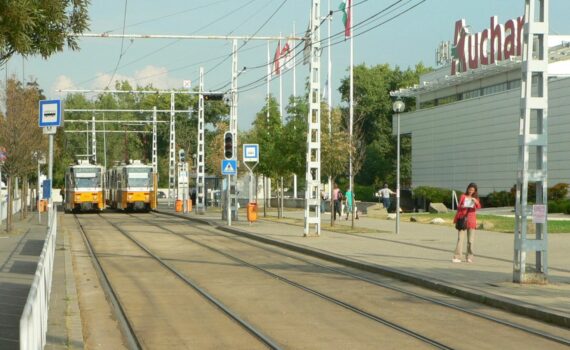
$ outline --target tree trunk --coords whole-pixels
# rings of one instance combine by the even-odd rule
[[[12,176],[8,176],[7,179],[7,205],[6,212],[7,212],[6,219],[6,229],[7,233],[12,231],[13,221],[12,213],[13,209],[13,180]]]
[[[27,179],[28,178],[24,177],[22,182],[22,186],[20,190],[21,205],[20,214],[20,218],[24,220],[27,216],[27,192],[28,186]]]

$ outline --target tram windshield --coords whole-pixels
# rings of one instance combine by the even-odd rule
[[[74,176],[74,180],[75,188],[96,188],[101,187],[101,169],[97,168],[75,168],[73,170]]]
[[[152,178],[151,174],[152,170],[151,168],[128,168],[128,176],[127,183],[128,187],[148,187],[152,186]]]

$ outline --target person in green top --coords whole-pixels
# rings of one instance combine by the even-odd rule
[[[345,221],[346,220],[348,220],[349,214],[352,213],[353,213],[353,201],[354,199],[352,193],[350,189],[348,189],[345,194],[346,215]],[[358,215],[357,208],[354,208],[354,209],[356,213],[355,219],[359,219]]]

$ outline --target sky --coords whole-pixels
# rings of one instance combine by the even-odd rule
[[[220,40],[131,39],[101,38],[80,38],[80,51],[65,50],[46,59],[16,56],[0,69],[0,84],[8,74],[25,81],[36,80],[48,98],[65,98],[57,89],[101,89],[114,85],[114,80],[129,80],[131,84],[143,86],[150,84],[161,89],[181,89],[185,80],[190,80],[193,86],[197,86],[200,66],[206,70],[204,89],[226,91],[231,80],[231,42]],[[90,6],[90,29],[85,33],[136,34],[272,36],[296,34],[301,37],[307,29],[311,0],[305,0],[125,0],[92,0]],[[353,0],[353,26],[372,16],[378,15],[361,27],[354,30],[354,63],[369,65],[387,64],[405,69],[421,62],[427,66],[435,67],[435,49],[441,41],[452,40],[455,21],[464,18],[474,33],[489,27],[490,17],[496,15],[501,23],[524,14],[524,0]],[[265,82],[268,47],[272,58],[277,46],[277,41],[238,41],[238,68],[246,68],[239,76],[238,129],[249,130],[256,113],[263,107],[267,88]],[[349,55],[349,43],[336,36],[331,47],[333,105],[342,104],[338,90],[342,78],[348,77]],[[550,34],[570,34],[570,0],[550,0]],[[298,64],[296,70],[296,90],[299,95],[303,93],[309,65]],[[284,104],[293,92],[293,70],[282,73]],[[335,11],[331,23],[331,35],[343,31],[342,15]],[[326,79],[328,52],[325,48],[321,61],[323,89]],[[270,85],[271,93],[279,99],[279,78],[274,78]],[[321,0],[322,16],[328,14],[329,0]],[[321,38],[329,36],[326,20],[322,25]],[[331,0],[331,10],[337,10],[341,0]]]

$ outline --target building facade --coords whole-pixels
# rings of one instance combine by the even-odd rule
[[[390,93],[395,97],[416,97],[416,111],[400,114],[401,134],[411,135],[412,155],[412,187],[431,186],[464,191],[469,182],[477,183],[480,195],[486,195],[494,191],[509,191],[517,181],[519,121],[521,110],[521,66],[520,57],[512,56],[507,59],[463,71],[459,69],[452,73],[452,62],[423,76],[419,85]],[[550,37],[548,98],[549,102],[548,129],[548,187],[559,183],[570,183],[570,65],[570,37]],[[395,115],[392,124],[396,125]]]

